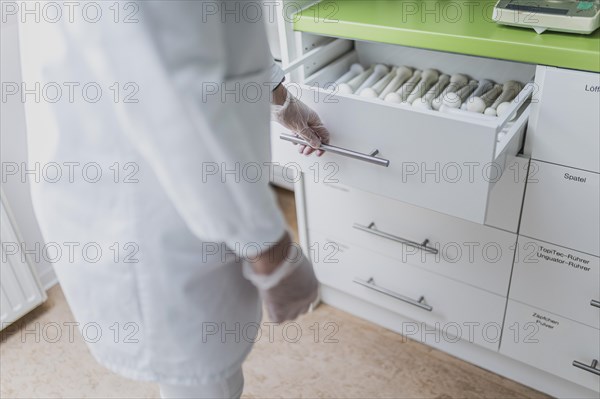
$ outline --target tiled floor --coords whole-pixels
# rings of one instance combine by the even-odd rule
[[[275,328],[272,337],[266,327],[244,367],[246,380],[244,397],[251,398],[299,397],[356,398],[384,397],[393,398],[541,398],[545,395],[416,342],[325,305],[321,305],[312,313],[304,316],[298,321],[301,333],[298,342],[294,342],[293,329],[288,330],[288,338],[284,339],[283,327]],[[36,335],[24,333],[56,323],[74,321],[60,288],[56,286],[49,291],[49,301],[22,320],[23,329],[3,334],[0,346],[0,398],[106,398],[110,397],[131,398],[158,398],[157,385],[126,380],[102,368],[93,359],[79,336],[71,343],[66,334],[53,343],[46,340],[35,341]],[[290,222],[294,223],[293,194],[278,190],[280,202]]]

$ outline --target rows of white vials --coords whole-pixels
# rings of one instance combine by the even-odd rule
[[[493,116],[502,115],[509,107],[510,103],[523,88],[522,83],[512,80],[499,84],[487,79],[474,80],[463,74],[448,75],[433,69],[420,70],[405,66],[391,67],[381,64],[373,65],[366,69],[361,65],[355,62],[347,72],[335,81],[339,93],[354,94],[365,97],[376,98],[389,102],[409,104],[416,107],[438,110],[460,109],[471,112],[480,113]]]

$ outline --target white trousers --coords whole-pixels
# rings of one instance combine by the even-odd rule
[[[160,390],[161,398],[166,399],[209,399],[240,399],[243,390],[244,382],[243,372],[241,366],[232,376],[225,380],[207,384],[192,386],[184,386],[160,384]]]

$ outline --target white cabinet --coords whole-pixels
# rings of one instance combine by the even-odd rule
[[[599,144],[600,126],[599,75],[539,66],[536,77],[536,85],[526,149],[532,155],[519,233],[518,249],[512,276],[501,349],[502,353],[595,391],[600,391],[600,369],[597,364],[600,357],[600,275],[599,267],[600,243],[600,205]]]
[[[600,367],[596,365],[596,371],[591,370],[593,360],[600,360],[600,330],[584,325],[568,319],[509,299],[507,310],[500,352],[506,355],[596,391],[600,391]],[[586,371],[585,366],[591,368]]]
[[[530,175],[527,185],[522,217],[520,234],[594,255],[600,256],[600,177],[598,173],[589,172],[538,161],[531,161]]]
[[[556,396],[597,397],[600,382],[593,360],[600,360],[598,263],[600,235],[599,196],[600,75],[436,51],[298,33],[288,24],[281,30],[288,46],[284,64],[293,66],[289,90],[318,112],[331,134],[331,143],[343,153],[326,152],[322,158],[300,156],[281,125],[273,124],[271,140],[274,161],[289,168],[287,178],[297,182],[301,234],[327,298],[333,304],[356,314],[378,313],[370,319],[404,334],[407,320],[429,326],[434,335],[458,324],[460,337],[477,345],[453,345],[452,353]],[[439,112],[336,91],[330,85],[354,63],[404,65],[423,70],[431,67],[449,74],[462,73],[479,80],[532,82],[518,94],[508,115],[493,117],[456,111]],[[486,330],[465,339],[470,321]],[[416,337],[425,343],[447,350],[449,346]],[[529,345],[530,331],[522,327],[533,328],[536,343]],[[491,350],[472,356],[477,347]],[[502,337],[494,337],[494,328],[502,331]],[[360,155],[348,158],[347,150]],[[528,136],[523,154],[523,136]]]

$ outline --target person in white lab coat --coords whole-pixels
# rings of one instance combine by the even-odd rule
[[[162,397],[240,397],[243,384],[241,365],[251,349],[260,325],[262,297],[273,321],[291,320],[305,311],[317,295],[317,283],[310,262],[291,242],[268,180],[270,91],[284,78],[271,60],[263,23],[237,14],[209,11],[206,6],[235,9],[237,1],[140,1],[123,3],[103,2],[77,3],[70,21],[66,9],[60,22],[22,23],[21,46],[25,90],[39,84],[40,98],[24,93],[28,127],[29,169],[37,169],[37,180],[30,175],[34,207],[64,293],[93,355],[102,365],[126,377],[160,383]],[[275,115],[282,124],[311,141],[311,147],[300,149],[309,154],[329,137],[316,114],[277,86]]]

